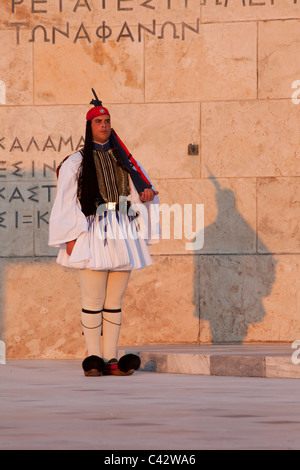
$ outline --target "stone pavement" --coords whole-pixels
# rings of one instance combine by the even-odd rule
[[[220,376],[185,373],[177,374],[140,371],[129,377],[107,377],[87,378],[82,374],[81,361],[77,360],[9,360],[6,365],[0,365],[0,449],[51,450],[81,450],[98,449],[111,457],[113,450],[164,450],[251,449],[300,449],[300,381],[296,379]],[[263,357],[282,358],[284,351],[274,347],[272,356],[264,356],[262,348],[234,347],[238,358],[244,349],[245,357]],[[232,347],[206,347],[204,355],[227,360],[234,357]],[[185,347],[166,347],[164,352],[184,355]],[[143,364],[154,367],[153,355],[151,361]],[[187,357],[192,357],[194,350],[189,348]],[[168,364],[175,364],[174,360]]]

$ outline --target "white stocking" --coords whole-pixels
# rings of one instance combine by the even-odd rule
[[[88,352],[88,356],[94,355],[101,357],[101,339],[102,317],[102,311],[94,312],[82,309],[81,317],[81,321],[86,347]]]

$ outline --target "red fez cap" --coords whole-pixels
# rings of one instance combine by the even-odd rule
[[[97,106],[89,110],[88,114],[87,112],[86,120],[88,121],[93,119],[98,116],[105,115],[109,115],[110,117],[110,114],[107,108],[101,106]]]

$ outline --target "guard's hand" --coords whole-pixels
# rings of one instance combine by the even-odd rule
[[[67,242],[66,247],[66,251],[69,256],[71,256],[74,246],[76,242],[76,240],[71,241]]]
[[[143,193],[140,194],[140,198],[142,202],[149,202],[153,200],[155,196],[159,194],[159,192],[158,191],[154,191],[153,189],[148,188],[144,190]]]

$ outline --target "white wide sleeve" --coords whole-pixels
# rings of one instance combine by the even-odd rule
[[[69,159],[64,162],[60,170],[58,181],[56,197],[51,212],[49,224],[49,246],[64,248],[62,245],[66,244],[69,241],[75,240],[83,233],[88,231],[88,225],[87,220],[81,209],[77,196],[78,182],[77,183],[78,158],[74,159],[72,155]]]

